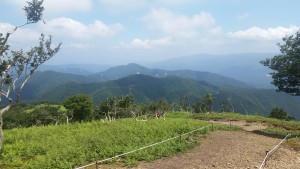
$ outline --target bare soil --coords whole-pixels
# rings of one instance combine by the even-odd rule
[[[211,169],[254,169],[259,168],[267,152],[274,148],[282,139],[256,134],[252,131],[264,128],[267,126],[259,123],[248,123],[244,121],[234,121],[226,122],[212,122],[217,123],[241,126],[245,131],[217,131],[212,133],[205,138],[200,138],[200,144],[193,149],[185,153],[180,153],[173,156],[160,159],[150,162],[142,162],[134,169]],[[265,166],[265,169],[300,169],[300,139],[292,139],[285,142],[268,160]],[[100,168],[121,168],[123,167],[109,166],[105,165]]]

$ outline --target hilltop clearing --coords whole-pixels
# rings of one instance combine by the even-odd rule
[[[234,168],[241,169],[255,169],[260,167],[261,163],[265,156],[266,151],[270,150],[281,141],[281,139],[258,135],[251,132],[241,131],[236,131],[232,132],[228,131],[217,131],[212,133],[206,138],[201,139],[200,145],[185,153],[181,153],[171,157],[166,157],[149,163],[143,162],[133,169],[155,169],[159,168],[170,169],[212,169],[230,169]],[[285,169],[297,168],[300,164],[300,152],[293,149],[286,143],[276,151],[267,162],[265,169],[272,169],[276,168]],[[105,169],[122,168],[122,167],[104,165],[100,168]],[[299,139],[297,143],[300,143]]]
[[[180,153],[171,157],[167,157],[150,162],[142,162],[134,169],[154,169],[158,168],[171,169],[178,168],[193,169],[197,168],[202,169],[230,169],[234,168],[243,169],[252,169],[259,168],[267,152],[274,148],[282,139],[285,136],[273,135],[260,131],[267,131],[267,128],[275,124],[274,120],[272,125],[270,123],[273,119],[263,119],[266,121],[253,121],[254,117],[250,117],[235,115],[237,116],[231,115],[229,120],[224,117],[228,115],[220,115],[218,116],[225,116],[217,120],[217,118],[207,119],[210,123],[234,126],[238,126],[244,130],[240,131],[216,131],[203,138],[199,139],[200,144],[191,150],[185,153]],[[269,158],[265,166],[265,169],[272,169],[277,168],[284,169],[299,168],[300,164],[300,138],[290,138],[280,146],[278,150]],[[101,168],[121,168],[114,166],[104,166]],[[206,118],[215,116],[213,115],[201,115]],[[288,127],[282,122],[283,127]],[[245,119],[237,119],[241,117]]]
[[[299,122],[290,121],[290,122],[256,116],[247,116],[231,113],[192,114],[184,112],[169,113],[165,120],[161,119],[150,118],[146,121],[139,121],[132,119],[119,119],[115,121],[100,120],[90,122],[74,123],[58,125],[52,125],[41,127],[17,128],[3,131],[6,133],[5,148],[0,157],[0,168],[73,168],[89,164],[95,164],[96,161],[118,157],[101,166],[101,168],[121,168],[119,167],[151,168],[258,168],[265,156],[266,152],[276,146],[287,133],[292,133],[292,138],[285,142],[271,158],[267,163],[267,167],[272,168],[297,168],[300,164],[300,140],[294,137],[300,136],[300,127]],[[244,127],[246,130],[239,129]],[[147,145],[156,145],[150,147]],[[144,149],[141,147],[149,147]]]

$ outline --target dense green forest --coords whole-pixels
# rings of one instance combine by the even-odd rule
[[[299,119],[299,115],[298,110],[300,110],[299,97],[294,97],[284,93],[278,93],[271,89],[262,89],[226,86],[222,85],[213,85],[208,82],[174,76],[169,76],[160,78],[138,74],[126,77],[116,80],[101,82],[85,83],[81,83],[75,80],[67,81],[68,78],[67,74],[57,74],[61,75],[62,81],[56,80],[49,78],[46,80],[35,81],[35,78],[27,85],[22,96],[22,100],[33,101],[44,101],[61,102],[69,96],[77,94],[87,94],[93,98],[94,104],[98,104],[102,101],[111,96],[116,96],[125,95],[131,92],[134,98],[136,103],[148,103],[156,100],[160,98],[166,98],[168,103],[179,102],[181,97],[186,95],[190,95],[191,103],[195,103],[207,92],[211,93],[216,99],[213,105],[215,111],[219,111],[221,102],[231,103],[234,110],[237,112],[245,114],[258,114],[265,115],[275,107],[279,107],[284,108],[290,115]],[[42,72],[41,75],[53,74],[51,72]],[[85,79],[78,77],[78,80]],[[61,82],[66,80],[65,83]]]
[[[290,116],[300,120],[300,115],[298,110],[300,110],[299,97],[294,97],[284,93],[278,93],[271,89],[258,89],[229,78],[218,75],[205,72],[190,71],[186,70],[180,71],[167,71],[156,69],[150,69],[134,64],[115,67],[101,73],[85,76],[48,71],[35,73],[28,83],[25,87],[21,97],[22,103],[16,106],[4,116],[5,119],[4,128],[11,128],[23,126],[27,127],[35,125],[42,125],[66,123],[69,119],[72,123],[73,114],[66,110],[63,104],[69,97],[80,94],[90,97],[92,106],[88,119],[80,119],[83,120],[102,119],[108,111],[113,112],[114,101],[119,101],[128,96],[132,97],[131,98],[130,106],[117,108],[123,108],[120,117],[131,117],[131,111],[137,111],[145,114],[154,113],[162,108],[156,105],[159,102],[164,101],[167,108],[163,109],[174,111],[182,110],[196,113],[219,112],[229,111],[244,114],[252,114],[268,116],[272,109],[277,108],[282,108]],[[108,101],[110,101],[110,108],[107,107]],[[129,107],[132,108],[125,111],[123,111]],[[106,103],[106,108],[102,106]],[[117,79],[115,80],[106,80],[108,79]]]

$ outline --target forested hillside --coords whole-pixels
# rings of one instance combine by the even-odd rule
[[[182,70],[170,71],[158,69],[149,69],[139,65],[135,64],[130,64],[126,65],[114,67],[102,72],[84,76],[85,75],[78,75],[58,72],[52,71],[36,72],[25,86],[25,89],[21,97],[26,100],[30,100],[35,99],[42,94],[53,88],[66,83],[76,83],[83,84],[97,82],[103,82],[111,80],[115,80],[126,77],[130,75],[141,74],[148,75],[154,77],[158,77],[177,76],[186,78],[190,78],[199,81],[204,81],[210,84],[218,86],[227,86],[242,87],[244,88],[249,86],[237,80],[219,75],[207,72],[202,72],[187,70]]]
[[[99,81],[116,80],[131,75],[140,74],[147,75],[155,77],[180,76],[178,77],[190,78],[196,80],[204,81],[217,86],[221,85],[239,87],[250,87],[250,85],[248,85],[242,82],[228,77],[222,76],[218,74],[207,72],[203,72],[190,70],[184,69],[186,70],[172,70],[172,71],[160,69],[150,69],[137,64],[131,63],[131,64],[113,67],[105,71],[91,75],[89,77],[95,80]]]
[[[299,118],[299,114],[297,110],[300,110],[300,104],[299,106],[300,98],[298,97],[294,97],[284,93],[277,93],[273,90],[269,89],[241,88],[220,86],[215,86],[203,81],[198,81],[191,79],[174,76],[170,76],[162,78],[158,78],[145,75],[137,74],[116,80],[98,83],[84,83],[73,82],[65,83],[49,89],[40,93],[35,98],[26,98],[29,100],[41,101],[48,100],[57,102],[61,102],[69,96],[77,94],[87,94],[93,97],[95,104],[98,104],[108,97],[113,96],[124,95],[131,92],[133,94],[134,98],[137,103],[150,102],[162,98],[166,98],[169,103],[176,102],[178,103],[183,96],[190,94],[191,103],[196,103],[207,92],[211,93],[215,97],[214,110],[219,112],[221,101],[226,102],[229,106],[231,102],[233,107],[229,108],[233,111],[245,114],[257,114],[266,115],[272,108],[279,107],[283,108],[293,116]],[[29,90],[35,90],[28,87]]]

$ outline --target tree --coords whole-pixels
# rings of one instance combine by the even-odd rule
[[[31,123],[29,124],[38,126],[42,125],[46,125],[53,124],[57,125],[60,121],[62,118],[62,113],[59,112],[59,109],[60,107],[50,105],[46,105],[44,106],[35,108],[30,114],[31,114],[31,120],[30,118]]]
[[[130,110],[130,109],[134,104],[134,99],[133,95],[129,94],[128,95],[122,96],[115,96],[109,97],[105,100],[101,102],[98,108],[100,113],[104,113],[106,117],[110,119],[112,116],[112,118],[123,117],[128,117],[131,115]]]
[[[20,28],[29,24],[33,24],[38,22],[42,19],[42,15],[44,10],[43,4],[43,0],[32,0],[31,2],[27,2],[27,6],[24,7],[25,13],[27,17],[27,21],[23,24],[15,27],[13,31],[4,34],[0,32],[0,81],[0,93],[1,91],[0,103],[2,106],[2,99],[5,99],[7,103],[0,110],[0,153],[2,149],[3,137],[4,137],[2,129],[3,123],[3,114],[9,110],[12,106],[19,102],[21,93],[24,87],[24,86],[38,67],[52,57],[59,51],[61,43],[56,48],[52,48],[52,37],[46,38],[44,34],[41,34],[38,45],[25,52],[22,49],[18,51],[10,51],[10,47],[8,43],[8,39]]]
[[[277,87],[277,91],[281,91],[295,96],[299,96],[300,94],[300,30],[295,33],[295,35],[287,36],[283,38],[284,44],[276,44],[279,46],[281,54],[277,55],[270,59],[267,59],[260,62],[264,65],[268,67],[274,71],[271,73],[273,81],[271,82]]]
[[[226,101],[224,99],[220,104],[220,110],[222,113],[226,112],[230,112],[230,109]]]
[[[284,111],[284,109],[276,107],[277,108],[272,109],[269,115],[269,117],[283,120],[293,120],[294,118],[290,116],[288,116],[287,112]]]
[[[185,111],[189,112],[191,108],[191,98],[192,94],[188,92],[189,93],[187,93],[183,96],[180,98],[180,103],[179,103],[181,107],[181,109],[183,109]]]
[[[199,102],[197,102],[197,103],[193,105],[193,108],[196,113],[201,113],[199,112],[203,113],[210,112],[208,113],[212,112],[213,104],[215,100],[214,96],[211,93],[207,92],[206,93],[206,94],[200,98]]]
[[[73,120],[76,121],[83,121],[87,120],[91,117],[93,108],[93,102],[91,97],[87,95],[82,94],[78,94],[69,97],[63,102],[63,106],[69,111],[73,112]]]

